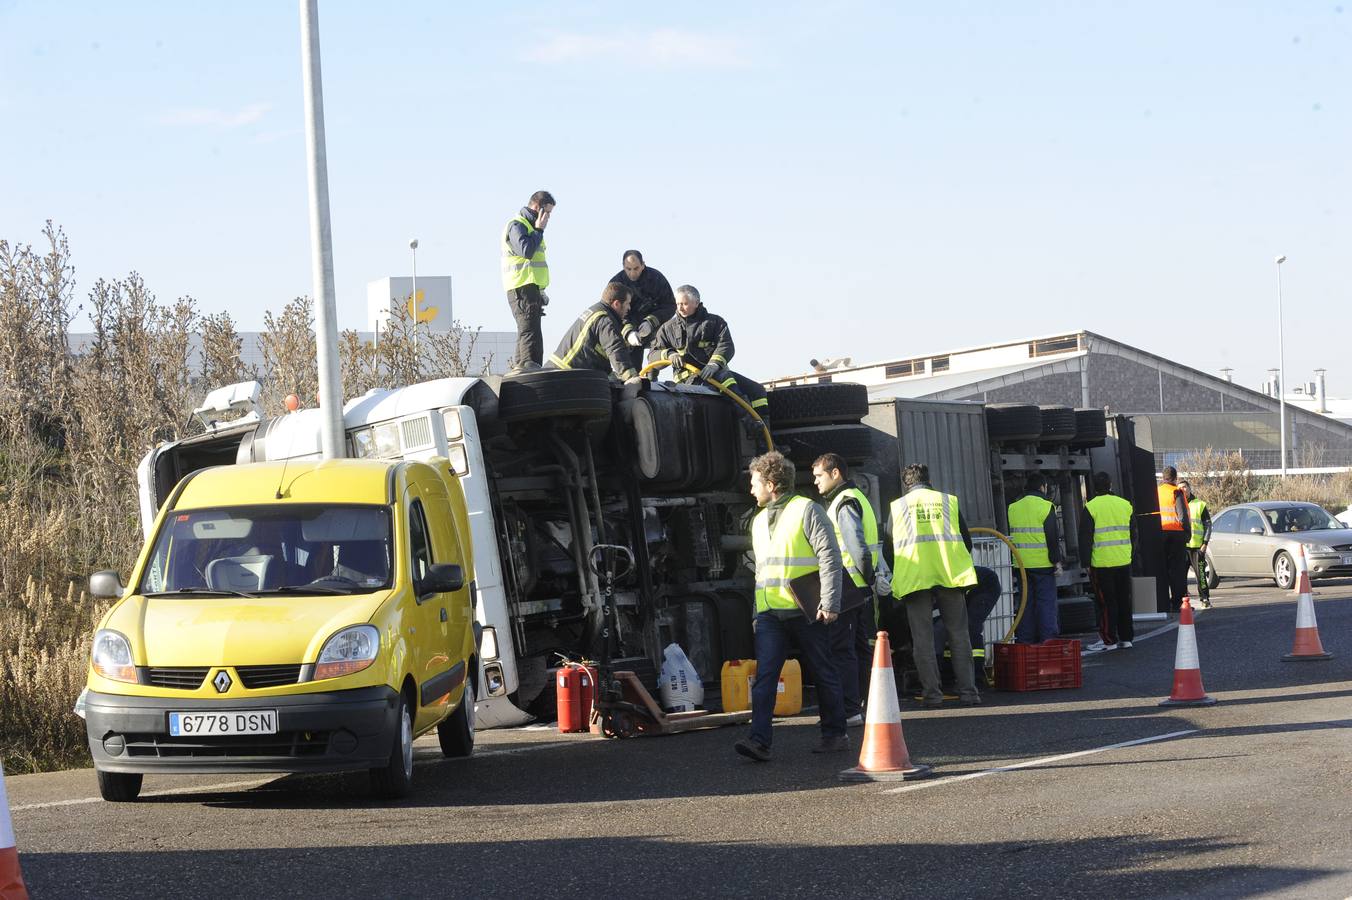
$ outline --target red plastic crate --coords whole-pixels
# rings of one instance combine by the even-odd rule
[[[1076,688],[1082,687],[1081,648],[1079,639],[1049,640],[1039,644],[1011,644],[1001,643],[995,645],[995,683],[998,690],[1025,691]]]

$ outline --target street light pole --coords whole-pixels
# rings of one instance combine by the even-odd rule
[[[415,354],[417,350],[418,322],[418,314],[419,310],[416,277],[416,251],[418,247],[418,238],[410,239],[409,245],[412,255],[412,291],[411,308],[413,331],[413,341]]]
[[[1279,368],[1278,385],[1280,428],[1280,461],[1281,475],[1284,479],[1287,474],[1287,434],[1285,406],[1284,345],[1282,305],[1282,286],[1281,267],[1287,258],[1284,254],[1276,257],[1275,262],[1277,274],[1277,291],[1279,350]]]

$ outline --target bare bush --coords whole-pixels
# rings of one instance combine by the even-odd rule
[[[1232,451],[1218,451],[1208,448],[1203,451],[1185,457],[1178,466],[1179,470],[1186,473],[1186,478],[1194,492],[1211,506],[1217,509],[1237,503],[1249,502],[1255,499],[1262,480],[1253,474],[1240,453]]]
[[[277,317],[269,311],[264,315],[265,329],[261,339],[263,362],[261,404],[266,413],[276,415],[285,414],[285,396],[295,393],[304,407],[317,403],[318,381],[313,300],[308,297],[298,297],[287,304]]]
[[[241,358],[243,342],[235,327],[234,320],[227,311],[202,317],[200,323],[202,364],[199,383],[210,389],[238,383],[249,377]]]

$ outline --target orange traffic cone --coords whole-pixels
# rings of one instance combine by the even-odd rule
[[[863,741],[858,766],[838,773],[841,781],[852,782],[913,780],[932,776],[931,766],[912,764],[902,732],[898,698],[891,660],[891,651],[887,633],[879,631],[877,637],[869,690]]]
[[[0,764],[0,900],[28,900],[29,896],[22,879],[9,810],[9,806],[4,784],[3,768]]]
[[[1282,657],[1283,661],[1311,661],[1332,659],[1333,655],[1325,651],[1320,640],[1313,601],[1306,556],[1302,545],[1298,563],[1299,574],[1297,588],[1299,592],[1297,607],[1295,638],[1292,652]]]
[[[1161,706],[1213,706],[1217,701],[1206,694],[1202,683],[1192,609],[1189,596],[1185,594],[1181,603],[1173,687],[1170,697],[1160,703]]]

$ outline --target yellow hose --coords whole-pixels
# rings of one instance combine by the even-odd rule
[[[751,416],[756,423],[760,425],[764,433],[769,451],[774,449],[774,444],[770,431],[754,408],[742,398],[723,385],[717,382],[704,382],[723,394],[737,404]],[[650,373],[673,364],[668,360],[655,360],[644,366],[640,371],[640,376],[645,377]],[[684,368],[693,375],[698,376],[701,370],[692,364],[686,363]]]
[[[1026,609],[1028,594],[1028,577],[1027,572],[1018,549],[1008,537],[995,530],[982,527],[973,527],[968,530],[973,534],[983,534],[997,537],[1009,547],[1014,561],[1017,565],[1021,576],[1022,596],[1012,624],[1008,632],[998,643],[1006,643],[1010,641]]]

